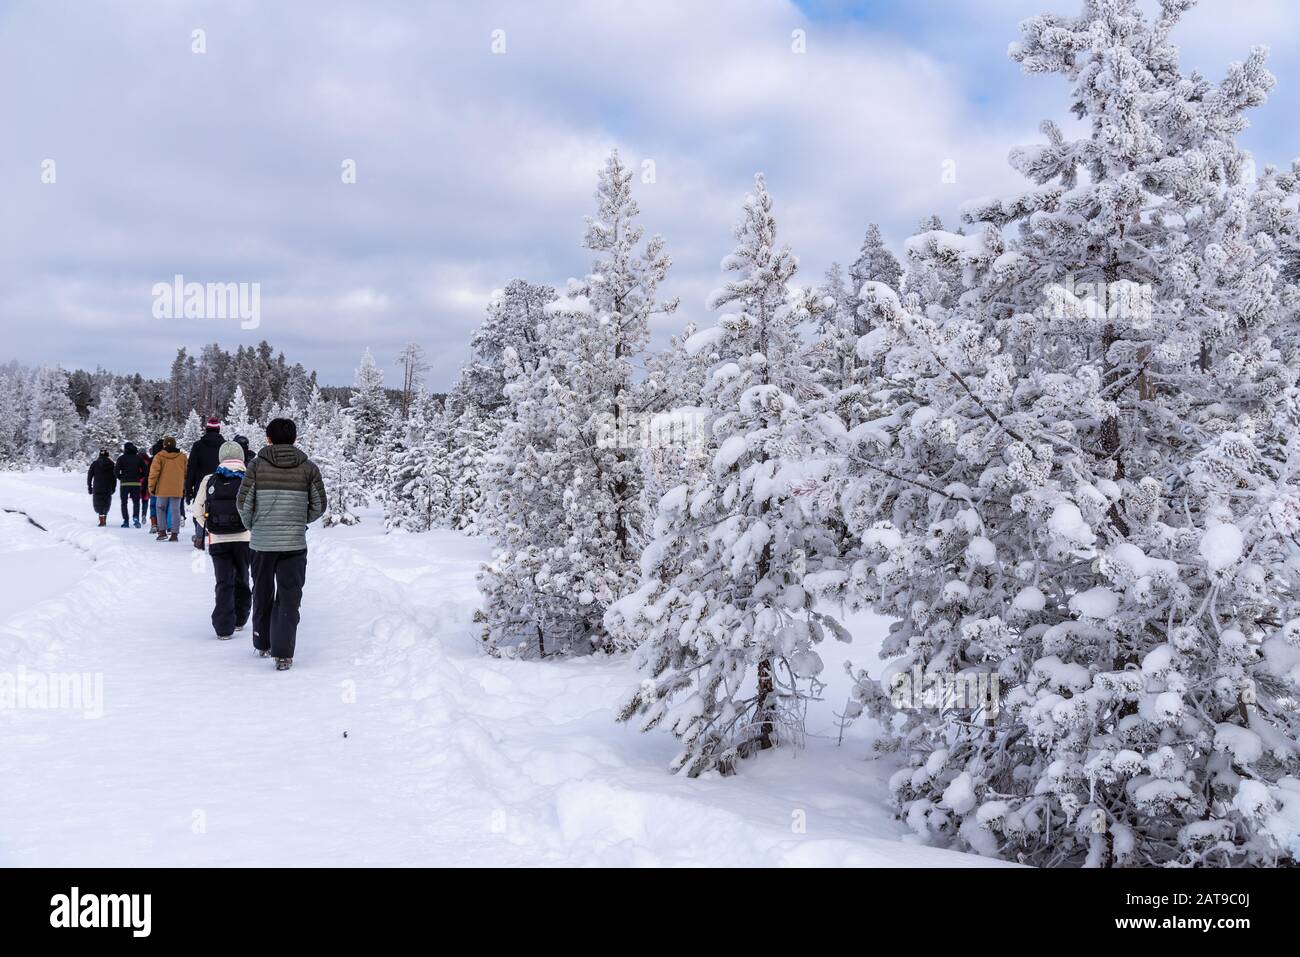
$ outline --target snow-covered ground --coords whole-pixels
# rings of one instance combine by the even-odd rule
[[[375,514],[351,529],[311,530],[307,585],[294,670],[283,674],[253,655],[247,631],[219,643],[209,627],[213,578],[205,556],[185,543],[158,543],[141,530],[96,527],[82,476],[49,471],[0,474],[0,508],[26,510],[47,532],[11,512],[0,512],[0,579],[4,584],[0,676],[89,674],[88,690],[102,677],[102,700],[90,693],[79,709],[0,708],[0,865],[887,865],[958,866],[991,862],[912,844],[884,806],[889,761],[871,759],[864,728],[855,727],[838,747],[835,715],[848,689],[839,662],[873,660],[883,622],[866,617],[851,622],[860,637],[852,648],[824,648],[831,685],[811,718],[808,748],[763,754],[732,778],[677,779],[664,769],[677,748],[669,735],[614,723],[612,711],[638,678],[626,658],[524,663],[492,659],[476,648],[471,616],[476,604],[475,573],[488,544],[452,532],[385,536]]]

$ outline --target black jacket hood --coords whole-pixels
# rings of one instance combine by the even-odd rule
[[[135,455],[138,451],[137,447],[132,442],[126,442],[123,450],[125,455]]]

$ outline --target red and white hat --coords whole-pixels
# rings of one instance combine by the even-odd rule
[[[213,416],[207,419],[206,428],[210,430],[219,430],[222,424],[220,418]]]

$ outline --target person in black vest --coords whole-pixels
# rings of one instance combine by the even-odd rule
[[[123,528],[130,527],[133,521],[135,528],[140,528],[141,489],[147,485],[148,471],[147,461],[132,442],[126,442],[122,454],[118,457],[115,467],[115,474],[120,490],[120,502]],[[128,515],[128,498],[131,503],[131,511]]]
[[[219,448],[220,461],[212,473],[199,482],[193,504],[193,518],[207,538],[208,552],[212,560],[216,581],[212,624],[218,639],[227,640],[247,624],[251,609],[250,560],[250,533],[245,529],[238,511],[236,499],[245,474],[245,465],[242,448],[234,442],[225,442]]]
[[[98,525],[102,527],[106,525],[106,518],[117,483],[113,463],[106,448],[101,448],[97,457],[90,465],[87,475],[88,494],[92,495],[92,502],[99,519]]]
[[[207,420],[204,434],[193,444],[189,453],[183,498],[185,503],[193,503],[195,499],[200,483],[215,471],[221,459],[220,448],[225,441],[220,431],[221,421],[214,416]],[[202,549],[204,540],[197,514],[193,514],[194,534],[193,543],[196,548]]]

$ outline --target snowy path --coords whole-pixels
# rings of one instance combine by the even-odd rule
[[[637,679],[626,661],[508,662],[484,657],[473,645],[474,574],[487,545],[452,533],[384,537],[374,516],[352,530],[313,531],[296,667],[285,675],[253,656],[246,630],[230,642],[216,642],[210,628],[211,574],[202,555],[185,544],[156,543],[143,531],[94,527],[82,476],[45,472],[0,475],[0,508],[23,508],[48,529],[42,532],[17,515],[0,512],[0,576],[6,592],[0,636],[0,672],[102,673],[103,715],[95,720],[69,709],[0,709],[0,865],[246,865],[777,864],[962,866],[988,862],[909,844],[882,804],[888,767],[866,761],[863,743],[813,738],[805,751],[767,754],[734,779],[681,780],[662,770],[676,748],[666,734],[643,735],[611,721],[612,708]]]

